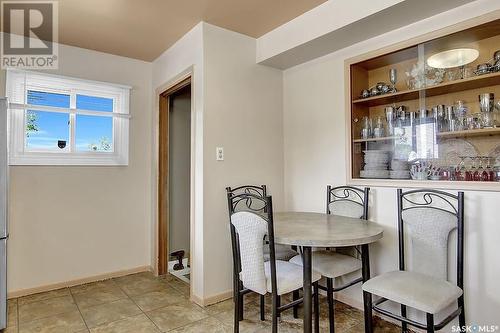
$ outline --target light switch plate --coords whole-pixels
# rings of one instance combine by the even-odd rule
[[[223,161],[224,159],[224,151],[223,147],[216,147],[216,160],[219,161]]]

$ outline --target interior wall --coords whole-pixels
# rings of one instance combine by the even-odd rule
[[[192,300],[199,302],[203,299],[204,291],[203,230],[203,212],[204,208],[203,199],[204,174],[203,163],[203,108],[204,72],[203,29],[204,23],[199,23],[178,41],[155,60],[152,65],[153,77],[152,83],[153,99],[154,103],[152,117],[152,156],[151,175],[152,179],[151,196],[155,199],[151,201],[151,210],[153,214],[153,225],[151,237],[153,243],[151,249],[152,266],[157,267],[157,246],[156,233],[157,229],[156,218],[157,210],[158,152],[158,93],[175,84],[179,79],[191,74],[191,205],[190,209],[191,213],[190,230],[191,238],[190,247],[191,271],[190,278]]]
[[[9,200],[10,236],[8,243],[8,290],[12,292],[119,271],[150,266],[151,179],[150,175],[151,165],[150,141],[151,123],[151,64],[136,60],[63,45],[59,47],[59,69],[50,73],[132,86],[130,100],[130,146],[128,166],[84,166],[14,166],[10,168],[10,196]],[[5,71],[0,71],[0,94],[5,95]]]
[[[285,206],[287,210],[324,212],[324,198],[327,184],[339,185],[346,183],[346,143],[344,72],[344,60],[386,46],[456,23],[461,20],[496,9],[494,4],[490,0],[490,7],[484,6],[484,2],[466,10],[453,10],[363,42],[316,60],[294,67],[284,72],[284,142],[285,160],[284,164]],[[500,197],[499,192],[480,192],[466,191],[465,196],[465,225],[465,294],[467,322],[471,324],[486,325],[500,325],[500,289],[497,280],[500,275],[500,262],[496,259],[497,236],[500,232],[497,208]],[[371,187],[370,220],[375,221],[384,227],[384,239],[370,246],[371,254],[372,276],[398,268],[397,237],[396,188]],[[350,301],[354,305],[362,305],[362,295],[359,284],[346,290],[339,296]]]
[[[232,290],[232,272],[230,236],[228,223],[225,187],[249,184],[267,184],[276,210],[283,209],[283,182],[282,71],[255,64],[256,40],[246,36],[208,24],[204,24],[204,67],[205,71],[204,110],[204,233],[205,297],[208,298],[227,293]],[[224,161],[216,161],[216,147],[224,147]]]
[[[169,253],[180,250],[184,250],[187,258],[189,254],[190,232],[190,164],[191,156],[190,152],[191,140],[191,102],[190,85],[180,92],[175,94],[170,98],[169,119],[169,216],[168,244]]]

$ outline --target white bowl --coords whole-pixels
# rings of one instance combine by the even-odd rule
[[[395,171],[404,171],[409,170],[409,164],[407,161],[399,160],[391,160],[391,169]]]

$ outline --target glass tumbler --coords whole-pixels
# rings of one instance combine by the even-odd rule
[[[372,121],[369,117],[365,116],[362,119],[362,125],[361,136],[363,139],[367,139],[371,137],[372,135]]]

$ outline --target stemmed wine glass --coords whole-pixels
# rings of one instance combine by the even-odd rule
[[[492,158],[490,157],[485,157],[487,162],[486,169],[487,174],[488,176],[487,180],[490,181],[495,181],[496,176],[495,172],[491,166],[491,162]]]
[[[483,157],[479,157],[480,164],[479,165],[479,170],[478,170],[480,178],[480,181],[487,181],[489,180],[489,176],[488,172],[485,167],[485,164],[487,157],[481,156]]]
[[[480,181],[481,179],[480,172],[478,168],[477,167],[477,162],[478,160],[480,165],[481,163],[481,159],[477,157],[471,157],[472,161],[472,164],[470,172],[469,180],[472,181]]]
[[[455,177],[457,181],[462,181],[466,180],[466,171],[465,162],[466,156],[459,156],[460,160],[460,161],[456,168]]]

